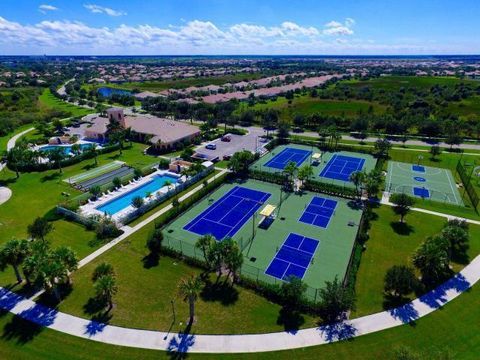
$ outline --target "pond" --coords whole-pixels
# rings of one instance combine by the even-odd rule
[[[118,95],[130,95],[132,94],[131,91],[123,89],[119,89],[106,87],[101,87],[97,89],[98,93],[104,97],[108,98],[115,94]]]

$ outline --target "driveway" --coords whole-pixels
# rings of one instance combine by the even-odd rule
[[[264,129],[257,127],[250,127],[246,128],[242,128],[248,131],[248,135],[237,135],[231,134],[231,142],[224,142],[219,139],[205,143],[204,143],[195,149],[196,153],[207,159],[215,159],[222,160],[225,155],[232,155],[236,152],[244,150],[255,152],[265,146],[266,142],[261,141],[260,137],[266,134]],[[215,143],[217,146],[216,150],[212,150],[206,149],[205,145]]]

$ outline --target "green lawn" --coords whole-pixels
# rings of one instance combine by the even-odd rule
[[[406,218],[407,226],[401,226],[398,221],[399,217],[395,215],[391,207],[381,206],[374,210],[374,219],[371,223],[371,228],[369,232],[369,239],[362,257],[356,283],[357,303],[357,308],[352,316],[357,317],[384,310],[383,283],[385,274],[388,269],[394,265],[411,265],[411,257],[416,248],[428,237],[441,231],[446,220],[436,216],[415,212],[408,214]],[[480,253],[480,226],[470,225],[470,247],[468,254],[471,260]],[[454,271],[459,271],[465,264],[453,263]]]
[[[188,306],[177,294],[177,287],[181,279],[192,274],[199,274],[199,270],[191,267],[180,261],[167,257],[161,257],[158,265],[145,268],[143,259],[148,253],[145,244],[147,236],[153,229],[152,222],[128,238],[111,250],[79,270],[74,275],[74,287],[72,292],[58,307],[63,311],[87,318],[92,317],[87,304],[94,293],[90,277],[93,270],[100,262],[105,261],[113,265],[117,273],[119,292],[115,300],[115,305],[110,323],[128,327],[168,330],[172,324],[172,309],[171,300],[175,301],[176,320],[171,331],[181,330],[188,317]],[[246,333],[270,331],[279,331],[284,328],[282,324],[277,324],[280,306],[271,303],[262,297],[250,291],[237,287],[222,286],[213,290],[212,286],[205,290],[199,298],[196,307],[198,318],[193,330],[198,333]],[[305,315],[303,326],[314,326],[316,319]]]
[[[279,97],[275,100],[269,100],[265,103],[258,103],[251,107],[245,102],[240,103],[238,111],[275,109],[279,111],[282,119],[292,120],[298,114],[306,115],[311,115],[316,113],[324,115],[337,116],[354,117],[360,112],[366,113],[371,105],[375,113],[379,114],[385,112],[385,106],[372,102],[357,100],[349,100],[347,101],[313,98],[308,95],[297,95],[290,105],[285,97]]]
[[[450,86],[454,86],[461,83],[478,85],[478,81],[472,80],[466,80],[453,77],[420,76],[387,76],[383,77],[375,78],[368,80],[361,81],[355,80],[349,80],[341,82],[356,87],[372,86],[374,88],[381,88],[387,90],[397,90],[401,88],[406,88],[413,87],[423,89],[429,88],[435,85]]]
[[[249,359],[274,359],[283,360],[300,359],[345,360],[356,359],[363,360],[392,358],[394,350],[400,346],[405,346],[428,355],[424,358],[432,358],[434,354],[441,351],[450,353],[451,358],[462,360],[476,360],[480,351],[480,324],[474,320],[480,318],[480,307],[476,305],[480,302],[480,286],[476,285],[471,290],[432,314],[415,322],[414,326],[407,325],[337,343],[301,349],[268,353],[223,355],[219,354],[188,354],[188,359],[221,359],[226,360]],[[146,350],[108,345],[63,334],[47,329],[43,329],[7,314],[0,318],[0,326],[2,333],[0,340],[0,358],[7,360],[61,360],[65,359],[78,360],[95,358],[110,359],[165,359],[180,358],[162,351]],[[222,319],[215,318],[210,321],[215,322]]]
[[[83,116],[93,112],[92,110],[85,108],[76,106],[72,104],[67,103],[57,98],[51,93],[49,89],[45,89],[42,94],[39,98],[39,103],[40,107],[65,111],[71,113],[71,116]]]
[[[22,173],[19,179],[15,179],[15,174],[7,169],[0,173],[0,184],[10,187],[13,193],[12,198],[0,207],[0,244],[12,237],[26,237],[26,227],[38,216],[42,216],[52,211],[57,204],[64,200],[63,192],[69,192],[72,198],[80,193],[62,180],[94,166],[94,160],[92,159],[65,168],[62,175],[56,170],[42,172]],[[133,143],[131,148],[124,150],[121,156],[118,151],[98,156],[98,164],[102,165],[115,160],[121,160],[134,167],[142,167],[157,162],[156,158],[142,153],[146,146],[142,144]]]

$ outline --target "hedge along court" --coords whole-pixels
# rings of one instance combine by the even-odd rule
[[[386,191],[390,193],[404,193],[418,198],[463,206],[464,204],[454,178],[450,170],[441,168],[430,167],[419,164],[414,164],[390,161],[388,167]]]
[[[324,152],[313,146],[309,146],[294,144],[278,146],[251,165],[250,169],[261,171],[279,173],[283,172],[289,162],[294,162],[298,168],[310,164],[313,168],[313,180],[340,186],[355,187],[349,179],[350,174],[356,171],[364,171],[369,172],[375,168],[376,160],[374,157],[368,154],[342,151],[338,152]]]
[[[317,193],[306,192],[301,195],[282,192],[280,186],[255,180],[249,180],[241,183],[227,183],[205,198],[168,225],[163,231],[165,236],[164,245],[180,251],[186,255],[203,259],[201,250],[195,248],[195,244],[201,234],[212,233],[218,242],[230,235],[239,244],[244,256],[244,264],[241,272],[244,276],[269,283],[281,284],[290,274],[299,277],[308,285],[307,296],[313,300],[315,296],[315,289],[322,288],[327,280],[333,280],[337,275],[341,280],[345,277],[361,217],[362,210],[356,207],[354,203],[344,199],[332,197]],[[276,208],[272,220],[267,222],[260,214],[268,204]],[[228,232],[225,227],[233,230]]]

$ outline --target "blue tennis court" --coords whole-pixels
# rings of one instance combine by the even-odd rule
[[[319,242],[318,240],[302,236],[294,233],[290,233],[269,265],[265,272],[266,274],[285,281],[289,276],[295,276],[301,279],[303,278],[311,262],[311,260],[318,246]]]
[[[330,178],[332,179],[344,181],[349,181],[349,178],[352,173],[357,171],[361,171],[365,163],[365,159],[348,156],[343,155],[335,154],[330,160],[326,166],[321,172],[320,177]]]
[[[210,234],[220,241],[226,237],[231,237],[240,230],[240,229],[263,204],[272,194],[237,186],[224,195],[185,226],[183,229],[201,235]]]
[[[287,147],[267,162],[264,166],[283,170],[289,162],[295,162],[296,166],[300,166],[310,155],[312,152],[310,151],[299,149]]]
[[[313,225],[324,228],[327,228],[330,220],[334,213],[337,205],[337,201],[320,197],[314,196],[311,201],[304,211],[299,220],[300,221],[308,224]]]
[[[414,187],[413,190],[414,195],[418,197],[425,198],[430,198],[430,193],[428,189],[424,187]]]

